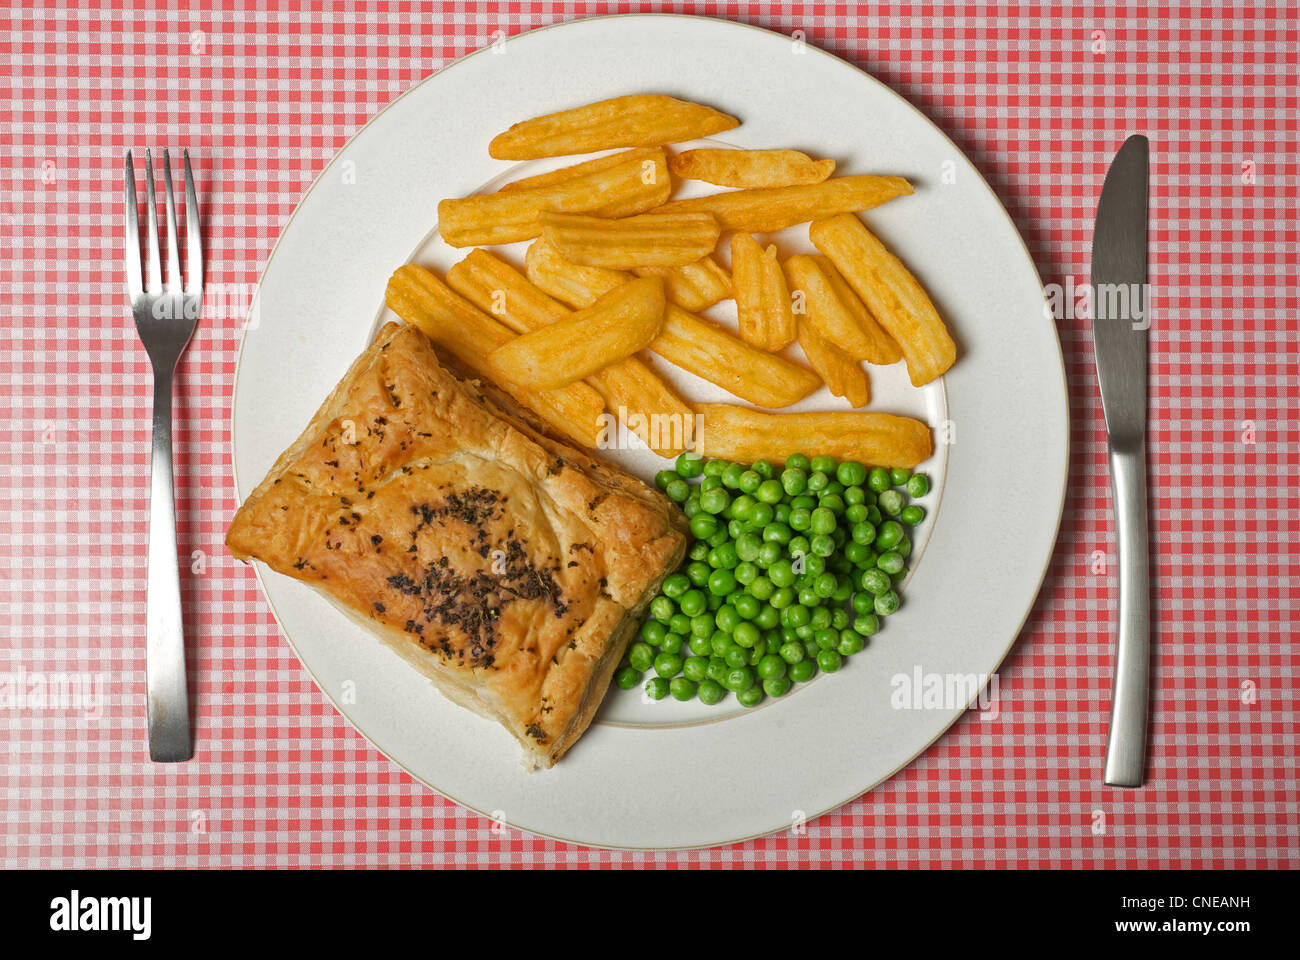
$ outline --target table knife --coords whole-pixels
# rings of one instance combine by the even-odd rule
[[[1148,321],[1146,292],[1147,258],[1148,140],[1139,134],[1126,139],[1107,172],[1097,210],[1092,250],[1093,327],[1096,365],[1107,432],[1110,474],[1118,543],[1119,610],[1111,713],[1104,772],[1105,785],[1139,787],[1143,781],[1149,692],[1149,567],[1145,448],[1146,444]]]

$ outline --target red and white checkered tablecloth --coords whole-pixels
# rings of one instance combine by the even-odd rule
[[[13,0],[0,15],[5,115],[0,131],[0,242],[3,517],[0,674],[82,678],[98,704],[0,704],[0,863],[7,867],[521,865],[802,865],[1224,868],[1300,866],[1295,733],[1300,682],[1293,643],[1300,558],[1297,194],[1297,8],[1268,4],[1081,5],[760,3],[674,4],[381,2],[354,6],[280,0],[44,5]],[[709,14],[794,32],[874,73],[939,123],[983,171],[1012,214],[1048,284],[1086,283],[1093,212],[1109,158],[1129,132],[1151,136],[1152,423],[1157,675],[1149,785],[1138,793],[1101,787],[1116,590],[1104,438],[1087,320],[1059,318],[1071,394],[1072,460],[1064,524],[1045,587],[1000,678],[1000,717],[981,723],[967,717],[893,780],[795,834],[700,852],[642,854],[596,851],[505,831],[437,796],[374,751],[327,703],[285,643],[250,571],[223,553],[222,534],[235,504],[228,449],[230,401],[241,317],[235,309],[203,321],[181,365],[176,431],[179,531],[197,697],[198,757],[185,765],[151,765],[145,743],[143,633],[150,371],[125,309],[120,262],[121,161],[126,148],[190,146],[209,218],[208,283],[246,296],[299,197],[348,136],[414,82],[496,37],[575,17],[640,9]]]

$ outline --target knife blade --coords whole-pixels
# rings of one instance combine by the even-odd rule
[[[1118,545],[1119,608],[1110,724],[1103,782],[1112,786],[1135,787],[1142,785],[1145,762],[1150,667],[1147,493],[1145,471],[1148,336],[1147,289],[1148,140],[1136,134],[1125,141],[1108,170],[1098,205],[1092,248],[1092,306],[1095,356],[1108,442],[1108,452]]]

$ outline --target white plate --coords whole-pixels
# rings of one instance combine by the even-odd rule
[[[901,366],[872,370],[873,408],[921,417],[948,440],[922,469],[935,481],[900,611],[847,667],[754,710],[658,702],[613,689],[596,723],[554,770],[527,774],[508,733],[442,699],[422,677],[306,587],[258,565],[263,587],[285,633],[324,693],[374,746],[435,790],[489,817],[539,834],[601,847],[660,848],[713,845],[784,829],[849,801],[909,763],[961,715],[974,691],[927,709],[897,709],[897,677],[984,678],[995,671],[1025,621],[1051,554],[1064,497],[1068,434],[1066,393],[1059,345],[1034,266],[1009,218],[977,172],[937,128],[884,85],[828,54],[777,34],[721,21],[665,14],[596,18],[533,31],[458,61],[397,99],[349,142],[313,185],[286,227],[264,272],[241,351],[233,411],[233,458],[241,501],[298,433],[367,341],[391,270],[408,259],[443,269],[458,256],[432,234],[438,201],[546,167],[492,161],[485,150],[491,136],[522,118],[624,93],[664,92],[709,103],[743,119],[721,142],[742,147],[794,147],[839,160],[839,173],[895,173],[911,179],[917,192],[870,212],[868,221],[925,283],[959,344],[959,360],[942,382],[912,390]],[[718,389],[660,363],[693,400],[724,399]],[[645,478],[663,463],[645,449],[610,453]],[[802,226],[775,237],[785,253],[809,247]],[[799,408],[843,409],[843,403],[822,392]],[[727,323],[729,303],[709,313]]]

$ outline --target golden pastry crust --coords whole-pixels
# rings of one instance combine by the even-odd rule
[[[540,433],[494,388],[464,379],[440,363],[429,341],[416,328],[390,322],[356,361],[304,431],[240,508],[227,531],[226,546],[239,560],[259,559],[275,570],[317,587],[435,681],[450,699],[499,721],[521,741],[532,764],[552,765],[587,728],[643,609],[684,551],[683,516],[666,498],[640,481]]]

